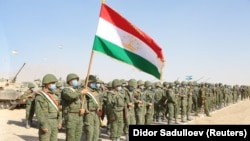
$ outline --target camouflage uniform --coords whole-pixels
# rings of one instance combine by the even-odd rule
[[[145,120],[145,124],[147,125],[151,125],[153,121],[154,107],[154,93],[152,89],[152,83],[149,81],[145,81],[145,85],[146,89],[144,93],[145,93],[146,110]]]
[[[166,92],[166,98],[167,106],[168,120],[168,124],[172,124],[173,123],[174,115],[174,109],[177,102],[175,96],[174,90],[173,89],[174,85],[175,84],[171,83],[170,82],[169,87]]]
[[[53,92],[56,88],[55,82],[57,81],[56,77],[52,74],[48,74],[43,77],[43,81],[42,82],[44,86],[43,90],[38,92],[35,98],[35,112],[37,119],[39,123],[39,141],[56,141],[57,139],[58,132],[58,128],[61,128],[62,117],[60,111],[58,102],[59,102],[58,96],[53,93]]]
[[[85,111],[83,118],[83,132],[86,137],[85,141],[98,141],[100,134],[100,125],[102,113],[102,101],[101,103],[100,98],[102,95],[97,92],[97,88],[96,85],[97,79],[95,76],[91,75],[89,75],[88,82],[88,88],[90,91],[92,95],[87,95],[86,94],[84,103]]]
[[[128,82],[127,90],[125,91],[125,95],[126,105],[125,109],[127,112],[127,117],[125,119],[124,131],[126,139],[128,141],[128,135],[129,129],[129,125],[133,124],[134,126],[136,123],[135,115],[134,104],[135,106],[134,100],[135,102],[134,97],[135,93],[137,93],[137,83],[135,79],[130,79]]]
[[[110,116],[111,124],[111,133],[110,137],[112,141],[120,141],[120,138],[122,135],[124,127],[124,119],[126,115],[127,117],[127,113],[125,113],[125,95],[121,93],[120,92],[122,88],[121,89],[121,84],[120,80],[116,79],[115,78],[112,82],[112,85],[114,89],[111,92],[110,90],[111,95],[110,93],[111,96],[109,100],[112,107],[111,112],[111,118]]]
[[[65,121],[66,135],[66,141],[80,141],[82,133],[83,119],[82,121],[83,116],[82,105],[82,95],[79,89],[78,88],[78,82],[79,78],[78,75],[74,74],[75,73],[72,73],[68,74],[66,79],[67,81],[68,87],[65,87],[62,92],[61,97],[63,116]]]
[[[34,91],[35,85],[33,83],[29,83],[28,86],[29,89],[21,96],[21,99],[24,99],[26,102],[26,118],[25,116],[26,124],[26,128],[30,128],[31,124],[32,124],[32,120],[35,112],[35,102],[34,100],[35,96]]]
[[[144,82],[141,80],[140,80],[137,82],[138,88],[136,93],[134,93],[135,103],[135,109],[136,123],[137,125],[141,125],[145,124],[145,120],[146,108],[145,96],[144,89]]]

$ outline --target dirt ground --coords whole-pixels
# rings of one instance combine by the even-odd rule
[[[37,141],[38,139],[38,129],[35,127],[31,127],[30,129],[26,129],[24,120],[25,114],[25,109],[17,109],[13,110],[0,110],[0,141],[8,141],[6,140],[15,141]],[[207,117],[202,115],[198,117],[193,117],[192,116],[193,120],[186,123],[187,124],[245,124],[250,125],[250,110],[249,106],[250,104],[250,100],[245,100],[239,102],[235,104],[232,104],[226,107],[211,113],[212,117]],[[65,133],[61,131],[58,135],[58,141],[64,141],[65,139]],[[105,133],[101,133],[101,140],[104,141],[109,141],[108,137]]]

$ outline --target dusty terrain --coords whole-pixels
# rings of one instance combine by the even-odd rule
[[[24,120],[25,114],[25,109],[16,109],[14,110],[0,110],[0,141],[8,141],[6,140],[15,141],[37,141],[38,139],[38,129],[34,126],[29,129],[25,128]],[[232,104],[220,110],[211,113],[212,117],[207,117],[202,115],[199,117],[193,117],[193,120],[185,124],[245,124],[250,125],[250,110],[249,106],[250,104],[250,100],[245,100],[239,102],[235,104]],[[58,140],[60,141],[64,141],[65,139],[65,133],[63,132],[59,132],[58,136]],[[103,132],[102,135],[102,140],[109,140],[107,136]]]

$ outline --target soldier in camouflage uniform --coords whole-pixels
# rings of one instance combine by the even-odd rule
[[[28,82],[28,90],[21,96],[21,100],[22,99],[26,101],[26,115],[25,120],[26,124],[26,128],[30,128],[31,124],[32,124],[32,120],[34,115],[35,105],[34,106],[35,102],[34,100],[35,96],[34,91],[35,86],[34,84],[30,82],[29,84]]]
[[[186,116],[188,118],[185,118],[189,121],[192,120],[190,113],[191,115],[191,113],[193,101],[192,97],[193,93],[192,84],[193,86],[192,82],[188,82],[187,87],[187,101]]]
[[[112,107],[111,108],[111,103],[108,101],[112,98],[109,97],[112,97],[111,93],[108,92],[112,90],[113,90],[112,83],[112,81],[110,81],[109,83],[108,81],[107,88],[106,92],[104,96],[104,102],[105,106],[104,106],[105,108],[103,110],[103,114],[105,114],[107,119],[107,135],[110,135],[110,126],[111,128],[110,121],[111,123],[110,119],[110,115]]]
[[[176,102],[176,104],[174,106],[174,112],[175,124],[179,124],[177,118],[178,120],[178,118],[180,111],[180,102],[181,104],[180,99],[180,83],[177,79],[174,83],[175,84],[174,87],[174,91]]]
[[[181,112],[180,110],[181,118],[181,122],[185,122],[186,120],[185,121],[187,110],[187,104],[188,106],[187,101],[187,91],[188,93],[187,88],[187,84],[184,80],[183,82],[182,80],[180,89],[179,93],[180,105]]]
[[[135,79],[131,79],[128,81],[127,90],[125,93],[125,99],[126,105],[125,109],[127,112],[127,117],[125,119],[124,131],[126,140],[128,141],[129,137],[128,139],[129,125],[133,124],[134,126],[136,123],[135,115],[134,104],[135,106],[134,100],[135,102],[134,98],[134,94],[135,96],[138,90],[137,89],[137,83]]]
[[[136,123],[137,125],[141,125],[145,124],[145,121],[146,107],[145,97],[144,88],[145,90],[144,86],[144,82],[142,80],[138,80],[137,82],[138,88],[138,92],[134,94],[135,102],[135,109]]]
[[[200,110],[203,108],[206,115],[209,116],[210,116],[209,110],[208,109],[207,96],[206,92],[207,92],[206,88],[207,89],[205,84],[201,84],[201,88],[199,90],[199,95],[198,100],[199,104],[198,109],[196,114],[198,117],[198,113],[200,113]]]
[[[80,141],[82,133],[83,119],[82,121],[83,117],[84,109],[82,105],[82,94],[80,90],[78,89],[79,87],[78,83],[79,79],[79,77],[77,74],[73,73],[69,73],[66,78],[66,83],[67,81],[68,86],[64,88],[61,94],[61,98],[62,106],[63,116],[65,120],[66,136],[66,141]]]
[[[173,87],[174,89],[174,83],[170,83],[168,88],[166,92],[166,100],[168,120],[168,124],[170,125],[173,124],[174,114],[175,107],[174,107],[176,104],[177,103],[174,91]]]
[[[39,141],[55,141],[57,140],[58,130],[59,129],[61,128],[62,118],[59,107],[59,100],[57,95],[52,92],[56,89],[56,85],[57,79],[53,74],[46,74],[43,78],[42,83],[44,87],[43,89],[36,94],[35,101],[35,112],[39,125]]]
[[[193,93],[192,96],[192,100],[193,98],[192,102],[193,102],[192,106],[192,110],[195,114],[198,108],[198,96],[199,90],[198,83],[197,82],[193,82],[193,86],[191,88]]]
[[[111,105],[112,108],[111,111],[110,119],[111,123],[111,133],[110,137],[112,141],[120,141],[120,137],[121,137],[124,130],[124,118],[127,118],[127,114],[125,110],[126,105],[125,100],[125,95],[120,92],[122,89],[120,80],[116,79],[115,78],[112,82],[113,90],[109,92],[110,94],[109,101]]]
[[[98,141],[100,134],[100,126],[102,122],[101,120],[102,112],[102,103],[100,100],[101,95],[98,93],[97,88],[97,84],[96,86],[98,79],[93,75],[89,75],[88,78],[88,82],[84,82],[86,83],[91,94],[92,95],[88,94],[85,97],[84,106],[85,112],[83,118],[83,124],[84,122],[83,129],[83,133],[86,137],[85,140],[88,141]],[[86,79],[87,81],[87,78]]]
[[[165,116],[164,106],[165,96],[164,91],[161,86],[161,83],[159,82],[158,81],[155,85],[154,93],[155,91],[154,98],[154,118],[156,122],[161,122],[163,118],[163,116]]]
[[[145,93],[146,110],[145,120],[145,124],[147,125],[151,125],[153,121],[154,107],[154,91],[152,89],[152,83],[149,81],[145,81],[145,88],[146,88],[144,93]]]
[[[59,102],[59,106],[60,108],[59,107],[61,114],[62,112],[62,108],[61,97],[61,93],[63,89],[64,88],[63,83],[58,81],[57,83],[56,81],[56,90],[53,92],[58,96]],[[63,117],[62,118],[62,127],[60,131],[62,131],[62,130],[65,126],[65,121]]]

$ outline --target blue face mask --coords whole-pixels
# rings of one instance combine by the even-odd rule
[[[72,86],[75,87],[79,86],[78,85],[78,81],[77,80],[73,80],[72,82]]]
[[[90,88],[95,89],[96,87],[96,83],[90,83]]]
[[[60,90],[63,90],[64,88],[65,87],[60,87]]]
[[[150,86],[146,89],[151,90],[153,88]]]
[[[36,88],[31,88],[32,91],[36,90],[34,89]]]
[[[51,84],[49,88],[52,92],[53,91],[56,89],[56,84]]]

